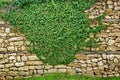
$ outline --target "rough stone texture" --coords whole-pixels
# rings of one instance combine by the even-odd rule
[[[112,52],[116,51],[120,51],[120,0],[100,0],[97,2],[92,6],[91,7],[89,10],[85,10],[86,13],[89,14],[89,19],[93,19],[93,22],[91,22],[91,26],[95,27],[94,26],[99,24],[94,19],[103,14],[106,13],[105,18],[103,20],[103,24],[104,26],[108,26],[106,30],[103,30],[97,34],[98,39],[102,42],[99,43],[99,48],[93,50],[96,51],[114,51]]]
[[[106,14],[104,19],[102,20],[104,21],[103,24],[105,26],[112,22],[112,24],[105,30],[103,30],[99,33],[97,35],[98,38],[101,42],[98,50],[101,51],[113,51],[115,52],[111,53],[107,53],[109,52],[103,53],[84,53],[76,54],[75,56],[75,60],[71,62],[67,65],[58,65],[52,66],[54,65],[45,64],[39,60],[35,54],[31,54],[26,51],[26,49],[25,44],[29,45],[30,43],[31,42],[27,41],[23,35],[19,33],[17,29],[14,31],[12,31],[10,25],[2,20],[0,20],[0,80],[11,80],[15,78],[24,78],[29,77],[35,75],[40,75],[45,74],[58,72],[61,73],[66,73],[71,75],[78,74],[95,76],[102,77],[107,77],[120,76],[120,54],[119,52],[117,53],[114,51],[119,51],[120,51],[120,0],[99,0],[99,2],[96,2],[90,9],[85,11],[87,13],[89,13],[89,19],[94,19],[105,12]],[[94,22],[91,23],[92,28],[93,27],[96,25],[98,25],[98,23],[95,19]],[[90,35],[91,38],[93,38],[93,35]],[[9,0],[7,1],[12,1],[10,0]]]

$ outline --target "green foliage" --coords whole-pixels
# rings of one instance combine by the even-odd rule
[[[10,14],[5,14],[1,15],[1,17],[13,24],[15,27],[15,29],[18,25],[18,28],[26,37],[31,43],[32,47],[30,51],[32,53],[33,53],[37,54],[40,59],[41,60],[47,63],[54,64],[66,64],[73,60],[74,58],[74,54],[78,53],[81,49],[81,47],[87,46],[88,43],[93,43],[91,42],[85,42],[85,39],[89,37],[89,33],[96,33],[100,31],[104,27],[101,25],[94,27],[96,28],[91,28],[89,22],[88,17],[83,11],[91,6],[95,1],[96,0],[74,0],[66,1],[62,0],[64,1],[55,1],[43,3],[36,3],[25,6],[17,11],[10,10],[9,13]],[[17,0],[19,1],[21,0]],[[30,0],[32,1],[34,0]]]

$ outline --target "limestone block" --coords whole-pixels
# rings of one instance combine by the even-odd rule
[[[34,60],[39,60],[39,58],[35,55],[31,56],[28,56],[28,60],[29,60],[32,61],[30,60],[36,61]]]
[[[53,73],[57,72],[57,69],[48,69],[48,73]]]
[[[43,74],[44,71],[42,70],[37,70],[38,75],[39,74]]]
[[[77,72],[73,69],[68,69],[66,73],[70,75],[75,75],[76,73]]]
[[[7,33],[10,33],[10,28],[5,28],[5,32]]]
[[[9,59],[10,61],[15,60],[16,60],[16,57],[14,56],[10,56]]]
[[[4,67],[4,65],[2,64],[0,64],[0,69],[3,69]]]
[[[66,73],[67,70],[65,69],[58,69],[58,72],[61,73]]]
[[[0,39],[0,43],[3,43],[3,39]]]
[[[21,59],[23,61],[27,61],[28,60],[27,56],[22,56]]]
[[[42,69],[42,66],[35,66],[35,69]]]
[[[5,64],[6,69],[7,68],[15,66],[14,65],[14,63],[8,63],[10,64]]]
[[[45,65],[44,69],[50,69],[54,67],[51,65]]]
[[[10,51],[14,51],[15,50],[14,46],[7,46],[7,50]]]
[[[20,70],[19,75],[24,76],[28,76],[29,75],[29,71],[21,71]]]
[[[17,76],[18,75],[18,71],[8,71],[7,74],[9,76]]]
[[[40,61],[28,61],[27,60],[26,65],[31,66],[33,65],[34,66],[42,65],[43,63]]]
[[[20,67],[25,65],[25,63],[23,62],[16,62],[15,65],[16,67]]]
[[[98,66],[103,66],[105,64],[101,61],[99,61],[98,64]]]
[[[64,69],[68,66],[64,65],[57,65],[53,67],[56,67],[54,68],[60,69]]]
[[[108,41],[108,45],[113,45],[115,42],[115,40],[111,40],[111,39]]]

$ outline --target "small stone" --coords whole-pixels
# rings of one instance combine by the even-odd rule
[[[3,41],[3,39],[0,39],[0,43],[4,42]]]
[[[88,65],[84,64],[81,64],[81,67],[86,67]]]
[[[76,71],[77,73],[81,73],[82,71],[80,68],[76,68]]]
[[[91,16],[90,14],[89,19],[94,19],[96,17],[92,15]]]
[[[57,72],[57,69],[48,69],[48,73],[53,73]]]
[[[51,65],[45,65],[45,69],[50,69],[54,67]]]
[[[16,57],[14,56],[10,56],[9,59],[10,61],[15,60],[16,60]]]
[[[107,58],[106,54],[102,54],[103,59],[106,59]]]
[[[108,43],[108,45],[113,45],[115,42],[115,40],[109,40]]]
[[[36,61],[34,60],[39,60],[39,58],[35,55],[31,56],[28,56],[28,60],[31,60]]]
[[[87,67],[87,71],[92,71],[93,70],[92,67]]]
[[[9,41],[17,41],[18,40],[17,37],[12,37],[14,38],[10,38]]]
[[[69,75],[75,75],[76,73],[76,71],[72,69],[69,69],[69,71],[68,69],[66,73]]]
[[[2,64],[0,64],[0,69],[3,69],[4,67],[4,65]]]
[[[53,67],[60,69],[63,69],[67,67],[66,65],[57,65]]]
[[[42,70],[37,70],[38,74],[43,74],[44,71]]]
[[[58,73],[66,73],[67,70],[65,69],[58,69]]]
[[[42,69],[42,66],[35,66],[35,69]]]
[[[0,21],[0,24],[5,24],[5,22],[4,21]]]
[[[5,32],[7,33],[10,33],[10,28],[5,28]]]
[[[107,49],[107,51],[113,51],[113,52],[118,50],[120,49],[115,46],[108,46]]]
[[[42,65],[43,63],[40,61],[28,61],[27,60],[26,65],[31,66],[33,65],[34,66]]]
[[[10,64],[5,64],[6,69],[7,68],[12,67],[15,65],[12,63]]]
[[[115,63],[119,63],[119,61],[116,57],[114,60]]]
[[[103,66],[105,64],[101,61],[99,61],[98,64],[98,66]]]
[[[29,74],[28,70],[27,72],[25,71],[21,71],[20,70],[19,75],[24,76],[28,76]]]
[[[108,8],[113,9],[113,5],[108,5]]]
[[[115,67],[115,64],[110,64],[109,67],[109,69],[113,71]]]
[[[24,66],[26,64],[23,62],[16,62],[15,65],[17,67]]]
[[[95,59],[90,60],[93,62],[97,62],[99,60]]]
[[[27,61],[27,56],[22,56],[21,59],[23,61]]]
[[[109,5],[113,4],[114,3],[110,0],[108,0],[107,3]]]
[[[10,51],[14,51],[15,50],[14,46],[7,46],[7,50]]]

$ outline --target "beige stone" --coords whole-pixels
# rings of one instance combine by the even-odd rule
[[[118,36],[119,37],[120,36],[120,32],[115,32],[113,33],[109,33],[109,36],[115,36],[113,37]]]
[[[98,66],[103,66],[105,64],[101,61],[99,61],[98,64]]]
[[[48,69],[48,73],[53,73],[57,72],[57,69]]]
[[[58,69],[58,73],[66,73],[67,70],[65,69]]]
[[[40,61],[28,61],[27,60],[26,65],[30,66],[34,65],[33,66],[41,65],[44,64]]]
[[[50,69],[54,67],[51,65],[45,65],[44,69],[45,68],[46,69]]]
[[[76,71],[72,69],[70,69],[65,72],[70,75],[75,75],[76,73]]]
[[[7,74],[9,76],[17,76],[18,75],[18,71],[8,71]]]
[[[14,46],[7,46],[7,50],[10,51],[14,51],[15,50]]]
[[[3,69],[4,67],[4,65],[2,64],[0,64],[0,69]]]
[[[108,41],[108,45],[113,45],[115,42],[115,40],[111,40],[111,39]]]
[[[10,33],[10,28],[5,28],[5,32],[7,33]]]
[[[23,61],[27,61],[28,60],[27,56],[22,56],[21,59]]]
[[[60,69],[64,69],[68,66],[64,65],[57,65],[53,67]]]
[[[89,58],[83,53],[79,53],[81,54],[76,54],[75,57],[77,60],[85,60]]]
[[[108,46],[107,49],[107,51],[115,51],[120,50],[120,49],[115,46]]]
[[[36,61],[34,60],[39,60],[39,58],[35,55],[31,56],[28,56],[28,60],[31,60]]]
[[[15,65],[17,67],[24,66],[26,64],[23,62],[16,62]]]
[[[28,76],[29,74],[28,70],[27,72],[25,71],[21,71],[20,70],[19,75],[24,76]]]
[[[7,49],[5,48],[0,48],[0,51],[3,52],[7,51]]]
[[[9,63],[11,64],[5,64],[6,69],[7,68],[15,66],[14,65],[14,63]]]

